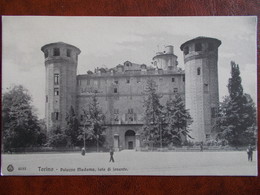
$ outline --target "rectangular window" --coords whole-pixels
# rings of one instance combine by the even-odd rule
[[[54,88],[54,94],[55,96],[59,96],[59,88]]]
[[[130,83],[130,79],[126,79],[126,83],[130,84],[128,83]]]
[[[178,92],[178,88],[174,88],[173,92],[176,93]]]
[[[59,120],[59,112],[55,112],[55,120]]]
[[[58,48],[54,48],[53,51],[53,56],[60,56],[60,49]]]
[[[183,82],[185,82],[185,75],[183,75]]]
[[[211,117],[214,118],[216,117],[217,113],[216,114],[216,109],[217,108],[213,107],[211,109]]]
[[[59,120],[59,112],[52,112],[51,115],[52,121],[54,121],[57,120],[55,121]]]
[[[209,92],[209,88],[208,84],[204,84],[204,93],[208,93]]]
[[[202,51],[202,44],[200,43],[196,43],[195,46],[195,51]]]
[[[58,85],[59,83],[59,74],[54,74],[54,85]]]
[[[117,84],[119,83],[118,80],[114,80],[114,83]]]
[[[71,57],[71,49],[67,49],[67,57]]]
[[[197,75],[200,75],[201,71],[201,69],[199,68],[197,68]]]
[[[46,96],[46,104],[48,101],[48,96]]]
[[[117,88],[114,88],[114,93],[118,93],[118,92]]]
[[[172,81],[173,82],[175,82],[175,78],[173,76]]]

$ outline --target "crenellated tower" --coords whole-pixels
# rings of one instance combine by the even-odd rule
[[[43,46],[41,49],[44,54],[45,59],[46,79],[45,94],[46,92],[45,115],[47,128],[48,132],[52,126],[60,126],[62,129],[66,124],[66,114],[69,110],[72,105],[76,112],[76,78],[77,70],[78,56],[81,51],[77,47],[61,42],[51,43]]]

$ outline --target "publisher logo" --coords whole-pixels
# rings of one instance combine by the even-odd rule
[[[14,169],[13,165],[9,164],[11,165],[8,165],[7,170],[10,172],[12,172]]]

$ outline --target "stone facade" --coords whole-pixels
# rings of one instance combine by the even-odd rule
[[[48,131],[52,126],[59,126],[64,127],[66,124],[65,118],[67,112],[71,106],[76,107],[76,84],[77,62],[78,56],[80,53],[79,49],[71,45],[60,42],[56,43],[52,43],[44,46],[40,49],[44,52],[45,59],[46,79],[46,85],[45,89],[46,93],[45,114],[46,123]]]
[[[94,90],[98,91],[97,97],[102,110],[106,117],[106,124],[108,127],[106,131],[106,141],[116,149],[138,149],[141,143],[139,137],[144,112],[143,103],[145,95],[144,92],[148,78],[152,78],[158,85],[157,92],[162,96],[161,103],[165,104],[167,100],[177,92],[181,94],[185,99],[188,110],[189,108],[193,119],[192,134],[196,141],[205,141],[206,135],[211,134],[214,120],[210,113],[217,107],[218,103],[217,52],[217,48],[220,44],[218,40],[210,38],[198,38],[187,42],[181,46],[181,50],[190,48],[190,52],[184,55],[186,73],[178,67],[177,56],[174,55],[173,46],[166,46],[164,51],[157,53],[153,60],[153,66],[148,66],[144,64],[137,64],[127,61],[112,68],[97,68],[94,72],[88,71],[88,73],[83,75],[76,75],[77,65],[77,57],[80,53],[80,50],[74,46],[63,43],[54,43],[43,46],[42,50],[45,54],[46,78],[46,119],[48,131],[54,125],[65,126],[65,120],[66,114],[71,106],[73,106],[83,126],[83,112],[91,98]],[[195,43],[201,43],[202,47],[202,51],[198,52],[194,52]],[[196,75],[199,67],[201,76]],[[208,51],[210,42],[213,49]]]
[[[186,77],[185,88],[185,100],[186,108],[190,110],[191,118],[192,116],[193,122],[190,127],[192,130],[191,135],[195,140],[200,141],[205,141],[210,138],[213,134],[216,121],[216,114],[219,102],[218,77],[218,48],[222,42],[212,38],[203,37],[199,37],[188,41],[181,45],[181,49],[184,53],[185,73]]]

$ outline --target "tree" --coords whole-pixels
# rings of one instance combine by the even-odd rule
[[[69,138],[62,130],[60,127],[61,126],[53,126],[49,133],[48,134],[48,140],[47,145],[51,147],[64,147],[68,146]]]
[[[38,146],[42,146],[46,144],[47,142],[47,132],[46,121],[43,119],[41,119],[37,122],[39,122],[40,130],[37,140],[37,142]]]
[[[171,143],[175,145],[181,145],[182,142],[186,140],[186,137],[192,138],[189,134],[189,130],[188,128],[192,121],[191,117],[189,113],[185,108],[185,106],[184,102],[179,94],[177,94],[179,93],[175,94],[173,99],[169,99],[166,104],[166,122],[167,126],[163,136],[166,143],[170,144]]]
[[[79,134],[80,136],[79,126],[79,122],[74,110],[74,109],[71,105],[69,112],[66,117],[67,126],[65,130],[65,134],[69,137],[69,145],[74,145],[78,146],[80,144],[78,138]]]
[[[9,150],[13,148],[27,147],[36,146],[37,144],[37,139],[40,133],[40,128],[36,114],[33,111],[33,106],[31,105],[32,99],[27,89],[26,89],[21,85],[17,85],[19,86],[14,86],[4,93],[2,97],[3,102],[2,105],[2,110],[3,132],[3,143],[5,151]]]
[[[98,152],[98,147],[103,144],[105,140],[104,137],[103,133],[105,130],[106,129],[105,124],[105,116],[103,113],[98,101],[97,96],[98,91],[96,90],[95,90],[92,97],[90,102],[88,104],[87,109],[84,110],[85,125],[86,129],[83,130],[86,135],[86,139],[90,141],[91,142],[96,142],[97,146],[97,150]]]
[[[148,79],[145,91],[146,96],[144,99],[144,111],[145,109],[144,118],[144,124],[142,128],[141,135],[142,138],[144,142],[153,144],[158,145],[160,144],[162,147],[162,135],[164,119],[164,110],[162,104],[161,106],[160,100],[161,96],[158,95],[156,90],[157,86],[155,81],[152,79]]]
[[[256,139],[256,110],[255,105],[252,99],[249,94],[243,94],[242,80],[240,76],[240,72],[239,67],[235,62],[231,62],[231,77],[229,80],[228,86],[229,96],[225,97],[223,103],[221,103],[218,121],[218,125],[220,130],[219,138],[227,141],[231,145],[236,147],[239,146],[248,145],[249,143],[254,144]]]

